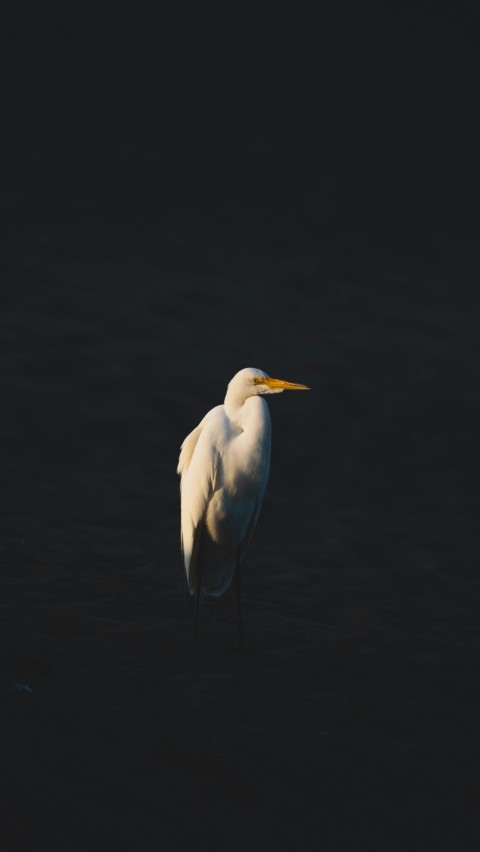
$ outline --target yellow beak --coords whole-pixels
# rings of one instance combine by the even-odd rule
[[[262,378],[257,381],[262,384],[266,385],[273,390],[283,391],[284,390],[307,390],[312,389],[307,386],[302,384],[288,382],[280,379],[272,378]]]

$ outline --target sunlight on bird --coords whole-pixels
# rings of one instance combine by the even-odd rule
[[[177,471],[181,477],[181,540],[189,592],[195,595],[195,637],[198,633],[199,604],[201,593],[218,597],[235,581],[238,614],[239,644],[243,647],[241,608],[241,565],[255,529],[264,497],[269,475],[271,446],[271,424],[268,406],[262,396],[287,390],[310,390],[307,386],[272,378],[256,368],[247,368],[238,372],[229,383],[224,403],[212,409],[182,443]]]

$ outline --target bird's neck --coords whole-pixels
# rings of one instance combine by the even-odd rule
[[[259,396],[255,395],[245,398],[244,396],[236,395],[229,390],[225,399],[224,405],[226,413],[229,418],[236,426],[242,430],[253,427],[255,431],[259,430],[263,432],[263,428],[269,428],[270,418],[267,403]]]
[[[245,412],[244,406],[249,397],[245,398],[244,393],[240,393],[233,387],[229,387],[225,398],[224,405],[226,413],[230,420],[239,425],[241,425]]]

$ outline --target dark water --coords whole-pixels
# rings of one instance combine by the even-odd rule
[[[0,346],[2,415],[0,658],[2,850],[221,849],[477,849],[479,832],[478,569],[477,501],[479,324],[477,228],[469,206],[471,190],[459,160],[440,182],[448,146],[429,156],[439,119],[383,98],[325,85],[316,99],[292,90],[265,105],[262,90],[203,79],[187,101],[164,107],[156,124],[99,120],[78,131],[63,122],[3,143]],[[180,442],[209,408],[222,401],[229,378],[245,365],[312,386],[312,393],[272,398],[273,471],[263,514],[245,570],[246,654],[230,650],[236,636],[234,596],[202,604],[200,640],[192,640],[193,605],[184,595],[179,544],[177,461]]]

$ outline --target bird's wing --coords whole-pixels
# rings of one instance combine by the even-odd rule
[[[202,430],[203,420],[184,440],[181,446],[181,450],[178,461],[177,472],[180,476],[187,472],[189,466],[196,446]]]
[[[221,414],[218,410],[224,407],[219,405],[217,409],[213,409],[187,437],[182,445],[177,472],[181,475],[181,543],[184,556],[186,573],[190,591],[194,593],[196,561],[203,520],[216,483],[219,457],[217,446],[217,426]]]

